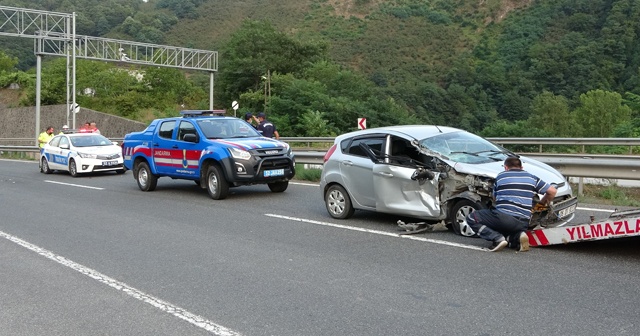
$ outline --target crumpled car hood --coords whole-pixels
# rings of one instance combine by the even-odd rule
[[[551,166],[531,158],[520,156],[524,169],[534,175],[540,178],[547,183],[561,183],[566,181],[563,175]],[[458,172],[462,173],[489,177],[495,179],[498,173],[504,171],[502,160],[488,163],[478,164],[466,164],[448,160],[444,160]]]

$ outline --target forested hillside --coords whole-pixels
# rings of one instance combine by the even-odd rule
[[[337,134],[354,129],[357,117],[367,117],[369,126],[411,123],[432,123],[455,126],[490,136],[533,136],[640,137],[640,0],[283,0],[278,2],[262,0],[139,0],[2,0],[0,5],[78,13],[78,34],[99,36],[220,51],[220,69],[216,75],[215,108],[229,108],[231,100],[238,100],[243,111],[266,110],[286,136],[317,136]],[[95,97],[78,97],[82,105],[142,120],[172,113],[181,108],[207,108],[207,80],[204,73],[183,73],[169,69],[145,69],[145,78],[141,83],[107,65],[79,63],[79,87],[98,87]],[[0,86],[17,79],[26,84],[23,105],[34,101],[30,81],[34,59],[30,40],[0,37],[0,47],[8,57],[0,57]],[[64,103],[64,61],[54,59],[44,65],[51,79],[42,85],[47,103]]]

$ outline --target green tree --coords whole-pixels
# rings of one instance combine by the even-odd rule
[[[555,137],[572,137],[581,135],[580,129],[569,109],[568,101],[565,97],[556,95],[547,91],[545,91],[533,99],[532,106],[532,114],[529,120],[529,124],[534,128],[543,130]]]
[[[247,21],[243,22],[241,28],[236,31],[221,50],[221,59],[226,60],[220,67],[216,82],[216,89],[219,95],[219,101],[224,106],[229,106],[232,100],[237,99],[241,93],[252,90],[260,90],[264,83],[263,77],[269,71],[273,73],[287,74],[291,73],[298,74],[311,64],[326,57],[326,44],[312,41],[299,41],[275,29],[270,23],[262,21]]]
[[[8,56],[8,55],[1,51],[0,52],[0,74],[2,74],[6,72],[10,72],[15,70],[15,67],[18,63],[18,59],[15,57]]]
[[[580,105],[576,110],[576,117],[578,121],[582,126],[584,130],[584,136],[589,137],[608,137],[612,135],[612,131],[619,125],[629,121],[631,114],[631,109],[627,106],[622,104],[622,98],[619,93],[600,90],[593,90],[581,95],[580,96]]]

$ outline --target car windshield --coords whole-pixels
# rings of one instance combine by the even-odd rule
[[[503,148],[492,143],[483,138],[468,132],[461,131],[442,134],[420,140],[420,146],[430,151],[435,152],[450,160],[462,163],[477,164],[499,161],[503,161],[511,153]]]
[[[90,134],[92,135],[74,136],[70,137],[71,142],[74,147],[82,147],[103,146],[109,146],[114,144],[110,140],[103,136],[98,134]]]
[[[257,137],[261,136],[253,126],[240,119],[226,119],[210,118],[208,119],[199,119],[197,122],[206,138],[211,139],[240,138]]]

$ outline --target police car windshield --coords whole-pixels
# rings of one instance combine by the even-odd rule
[[[98,134],[90,134],[92,135],[74,136],[70,137],[71,142],[74,147],[83,147],[104,146],[109,146],[114,144],[110,140],[103,136]]]
[[[249,124],[239,119],[204,118],[197,120],[197,122],[206,138],[211,139],[241,138],[246,137],[260,137],[259,133]]]

